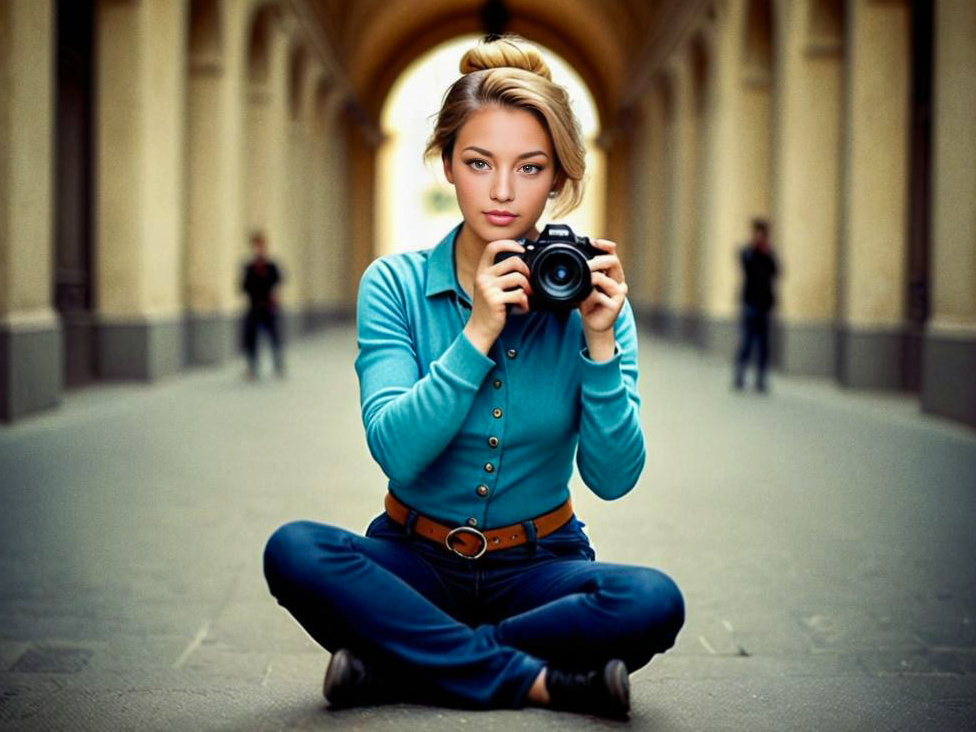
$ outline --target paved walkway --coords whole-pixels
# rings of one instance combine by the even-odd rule
[[[577,504],[601,558],[656,565],[673,575],[687,595],[688,621],[675,649],[633,676],[634,710],[629,726],[541,710],[477,713],[404,706],[331,712],[324,708],[319,686],[327,658],[266,592],[259,565],[263,541],[279,523],[302,516],[362,529],[379,507],[385,482],[365,450],[352,363],[356,346],[351,328],[293,345],[288,380],[243,381],[242,365],[197,373],[156,386],[108,386],[73,394],[58,411],[0,431],[0,729],[161,730],[516,730],[630,727],[636,730],[956,730],[976,727],[976,433],[919,414],[910,400],[846,394],[823,382],[778,378],[767,397],[731,393],[726,364],[646,337],[641,341],[643,416],[650,460],[637,490],[617,503],[602,503],[577,486]]]

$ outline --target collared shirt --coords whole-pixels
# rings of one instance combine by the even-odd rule
[[[605,500],[622,496],[634,486],[644,465],[645,454],[638,412],[636,331],[631,306],[626,302],[615,323],[615,355],[601,364],[589,359],[578,309],[560,317],[543,311],[511,316],[486,357],[461,333],[471,313],[471,302],[456,280],[453,248],[460,225],[432,249],[386,256],[374,261],[362,276],[357,303],[358,355],[355,366],[359,377],[362,414],[369,450],[389,479],[388,489],[402,502],[422,514],[449,524],[491,528],[517,523],[548,512],[568,498],[574,453],[583,483]]]

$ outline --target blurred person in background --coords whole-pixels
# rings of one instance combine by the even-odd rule
[[[282,280],[281,272],[275,262],[267,257],[267,245],[264,235],[260,232],[256,232],[251,235],[253,259],[246,265],[241,289],[248,295],[249,305],[244,324],[244,345],[248,361],[247,379],[254,380],[259,376],[259,352],[258,343],[259,331],[264,331],[270,341],[276,374],[281,378],[284,374],[284,367],[279,326],[279,309],[276,291]]]
[[[765,392],[767,388],[766,373],[769,354],[769,317],[775,303],[773,283],[778,273],[777,262],[771,250],[768,221],[756,218],[752,223],[752,240],[738,252],[743,273],[742,308],[740,327],[740,341],[736,356],[733,385],[737,391],[745,387],[746,372],[752,351],[756,350],[756,389],[760,392]]]

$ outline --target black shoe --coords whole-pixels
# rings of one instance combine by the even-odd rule
[[[332,657],[326,671],[323,683],[323,695],[332,708],[342,708],[380,704],[386,700],[385,687],[378,675],[346,649],[339,649]]]
[[[601,669],[583,673],[565,672],[551,668],[547,668],[545,685],[550,698],[550,706],[555,709],[585,713],[619,719],[626,718],[630,709],[630,689],[627,669],[623,661],[615,659],[610,661]]]

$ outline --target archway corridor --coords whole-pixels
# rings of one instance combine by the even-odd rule
[[[590,720],[540,711],[484,713],[403,705],[325,712],[320,691],[327,657],[270,597],[261,575],[262,543],[286,519],[309,518],[361,530],[381,509],[386,481],[367,451],[357,400],[355,298],[359,277],[378,249],[383,109],[404,73],[442,43],[491,30],[518,32],[563,59],[593,96],[600,232],[620,243],[639,331],[641,420],[649,460],[636,489],[618,502],[600,502],[573,476],[574,500],[601,559],[657,566],[673,575],[686,595],[689,616],[676,648],[633,676],[635,730],[957,728],[976,726],[974,484],[976,469],[976,148],[976,3],[963,0],[142,0],[0,0],[0,729],[238,729],[518,727],[564,729]],[[732,360],[742,316],[740,254],[755,218],[768,220],[778,263],[769,393],[732,390]],[[282,292],[286,378],[244,379],[241,276],[255,231],[263,232],[286,277]]]

